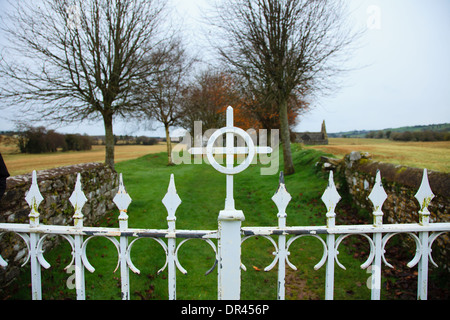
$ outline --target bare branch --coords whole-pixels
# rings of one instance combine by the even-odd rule
[[[155,72],[155,66],[149,65],[150,57],[164,43],[166,36],[162,31],[165,14],[166,0],[41,0],[37,6],[33,1],[19,0],[13,4],[13,10],[4,17],[1,29],[6,35],[10,45],[0,56],[0,100],[7,106],[13,106],[31,118],[37,118],[47,120],[70,122],[102,117],[105,124],[107,163],[113,166],[113,151],[112,122],[114,117],[123,117],[140,112],[139,100],[132,89],[145,82],[139,80]]]
[[[342,72],[342,61],[349,46],[358,34],[346,25],[346,9],[342,0],[224,0],[216,7],[216,15],[209,20],[217,29],[215,36],[220,35],[214,44],[223,62],[228,66],[230,71],[240,76],[255,95],[264,96],[267,104],[274,103],[278,105],[280,116],[281,137],[284,144],[285,174],[293,173],[293,166],[290,155],[287,101],[292,98],[305,101],[307,96],[323,92],[332,87],[332,78]]]

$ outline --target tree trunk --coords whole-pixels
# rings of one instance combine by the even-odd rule
[[[168,157],[168,166],[174,165],[172,161],[172,156],[171,151],[172,151],[170,135],[169,130],[169,126],[168,124],[164,124],[165,128],[166,136],[166,141]]]
[[[288,119],[287,107],[287,100],[283,100],[280,105],[280,135],[283,146],[284,168],[284,175],[290,175],[296,172],[295,171],[292,158],[290,142],[290,135]]]
[[[114,169],[114,143],[113,126],[112,121],[113,123],[113,117],[112,113],[108,112],[102,113],[103,117],[105,130],[105,145],[106,149],[105,156],[105,164],[109,166]]]

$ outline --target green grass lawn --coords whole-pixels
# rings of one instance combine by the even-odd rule
[[[225,186],[225,176],[206,164],[167,166],[167,154],[162,153],[150,155],[116,164],[116,170],[123,174],[124,184],[133,201],[128,210],[130,228],[167,229],[167,213],[161,201],[167,190],[170,174],[174,172],[177,191],[182,201],[176,213],[176,229],[201,229],[216,230],[219,211],[224,208]],[[285,178],[286,188],[293,198],[287,210],[287,226],[322,225],[326,223],[326,210],[320,198],[327,185],[327,176],[315,170],[315,164],[322,153],[315,150],[303,150],[294,145],[293,157],[297,173]],[[235,200],[237,209],[243,210],[246,219],[242,226],[277,226],[277,209],[271,199],[278,186],[278,175],[260,176],[261,165],[253,165],[235,177]],[[186,242],[179,251],[179,261],[188,272],[186,276],[177,270],[177,299],[217,299],[217,269],[205,277],[205,273],[214,263],[214,252],[206,242],[197,239]],[[322,258],[322,245],[317,239],[306,237],[295,241],[290,250],[290,261],[299,269],[288,273],[286,299],[297,299],[307,293],[309,298],[324,299],[325,267],[317,271],[312,268]],[[254,237],[244,242],[242,249],[242,261],[248,269],[242,272],[241,299],[276,299],[277,267],[268,272],[261,271],[273,261],[274,248],[268,240],[262,237]],[[165,264],[165,254],[160,245],[151,239],[141,239],[134,244],[131,254],[134,265],[142,271],[139,276],[130,271],[131,299],[168,299],[167,270],[157,275],[157,271]],[[113,273],[117,260],[117,251],[109,239],[95,238],[89,242],[87,253],[90,262],[97,269],[93,274],[85,270],[87,299],[120,299],[120,271]],[[335,299],[370,299],[370,290],[365,286],[369,275],[358,267],[367,256],[354,259],[352,250],[346,248],[347,239],[341,244],[339,259],[348,268],[345,272],[336,265],[335,280]],[[75,290],[67,289],[67,281],[71,275],[62,269],[70,262],[70,246],[63,238],[61,246],[44,255],[52,266],[49,270],[42,269],[43,299],[76,299]],[[23,272],[10,297],[14,299],[30,299],[30,281],[29,268],[23,268]],[[118,209],[103,218],[99,226],[118,227]]]

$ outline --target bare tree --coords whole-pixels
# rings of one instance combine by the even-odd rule
[[[105,163],[114,168],[114,151],[113,118],[137,114],[139,103],[131,89],[141,83],[140,79],[155,71],[146,58],[154,52],[164,38],[160,30],[164,19],[165,0],[42,0],[37,2],[19,0],[13,2],[11,13],[3,17],[3,29],[11,45],[0,57],[0,97],[7,106],[19,106],[21,114],[26,114],[39,119],[70,122],[102,118],[104,123],[106,144]]]
[[[290,136],[288,118],[288,101],[295,95],[299,101],[306,101],[305,97],[330,86],[330,78],[342,71],[341,64],[342,53],[352,42],[356,35],[346,24],[346,8],[342,0],[224,0],[216,8],[217,15],[208,21],[217,27],[219,32],[215,45],[224,62],[229,66],[231,71],[240,75],[246,82],[249,89],[259,96],[265,96],[263,103],[277,105],[280,122],[281,138],[283,143],[284,165],[285,174],[293,174],[294,170],[290,146]]]
[[[148,118],[152,118],[163,124],[165,129],[168,158],[168,165],[173,165],[172,159],[170,131],[170,127],[176,124],[180,117],[182,112],[181,107],[182,92],[185,85],[186,79],[194,60],[190,59],[183,48],[180,40],[175,39],[165,47],[161,47],[159,51],[155,52],[151,57],[153,61],[148,63],[156,68],[157,72],[150,73],[150,75],[142,80],[143,84],[137,87],[141,101],[141,105]]]

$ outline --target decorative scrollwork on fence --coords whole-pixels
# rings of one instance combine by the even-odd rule
[[[140,270],[134,265],[131,259],[131,250],[134,243],[139,240],[144,238],[135,238],[129,245],[126,252],[126,260],[129,267],[134,273],[139,274],[140,274]],[[157,275],[164,271],[168,264],[168,250],[167,246],[164,241],[159,238],[149,237],[149,239],[151,239],[155,241],[160,244],[164,251],[166,257],[164,266],[157,271]]]
[[[369,256],[365,262],[361,265],[361,269],[365,269],[369,267],[372,263],[375,255],[375,245],[372,239],[368,235],[364,234],[357,234],[362,236],[368,240],[370,248],[370,251]],[[339,267],[340,267],[344,270],[346,270],[346,267],[339,261],[338,256],[339,252],[338,249],[341,242],[346,238],[353,234],[345,234],[339,236],[336,241],[335,248],[336,255],[335,256],[335,260]]]
[[[420,240],[415,233],[405,233],[408,235],[414,240],[416,247],[415,255],[413,258],[407,265],[410,268],[414,267],[419,261],[421,257],[422,251],[422,245]],[[389,233],[385,234],[382,240],[382,257],[384,264],[390,268],[395,268],[386,260],[385,255],[386,252],[385,247],[388,241],[394,236],[400,234],[398,233]]]
[[[51,266],[44,257],[43,254],[44,252],[43,247],[44,241],[49,234],[44,234],[39,240],[37,245],[37,249],[38,255],[37,255],[40,265],[46,269],[49,269]],[[72,250],[71,253],[72,258],[69,264],[63,269],[66,270],[72,266],[74,262],[75,253],[74,244],[74,240],[72,236],[63,234],[60,234],[63,238],[67,240],[70,245]]]
[[[96,237],[106,238],[107,239],[113,243],[117,251],[118,255],[118,259],[116,267],[113,272],[115,273],[118,269],[120,264],[120,245],[117,239],[113,237],[103,236],[99,236],[93,235],[95,236],[91,236],[84,240],[81,249],[81,258],[84,266],[89,272],[94,273],[95,269],[91,264],[88,259],[86,252],[87,248],[87,246],[90,240]]]
[[[181,272],[185,275],[188,273],[186,269],[182,266],[178,258],[178,254],[179,250],[183,244],[190,240],[192,240],[195,238],[186,238],[180,242],[176,248],[175,255],[175,262],[178,269]],[[209,244],[209,246],[213,249],[214,253],[215,261],[213,265],[205,274],[205,276],[209,274],[214,270],[217,265],[218,259],[216,245],[209,239],[199,239],[204,241]]]
[[[176,299],[176,269],[187,274],[178,257],[180,249],[190,240],[199,239],[206,242],[213,249],[215,257],[214,265],[205,273],[210,274],[222,260],[220,267],[231,259],[233,276],[237,272],[239,264],[242,270],[246,270],[245,265],[239,261],[240,255],[235,254],[249,238],[259,236],[268,240],[274,247],[272,262],[263,269],[270,272],[278,264],[278,299],[284,299],[284,289],[286,264],[294,270],[298,269],[289,259],[292,244],[297,240],[308,236],[318,239],[322,245],[323,252],[320,260],[313,268],[317,270],[326,265],[326,278],[325,299],[333,299],[335,263],[345,271],[345,267],[338,259],[340,244],[351,235],[360,235],[368,241],[370,251],[368,257],[360,267],[365,269],[371,266],[371,289],[372,299],[380,299],[381,277],[381,266],[383,262],[387,267],[394,268],[387,260],[385,248],[390,239],[399,234],[406,234],[413,239],[416,247],[415,255],[407,265],[410,269],[418,264],[418,299],[427,299],[428,261],[437,266],[432,256],[432,246],[437,238],[450,231],[450,223],[430,223],[428,206],[434,196],[429,185],[426,169],[419,189],[415,196],[420,205],[419,216],[419,223],[383,225],[383,204],[387,197],[382,185],[380,172],[377,173],[374,185],[369,197],[373,204],[373,223],[365,225],[336,225],[335,221],[337,205],[341,198],[333,181],[333,172],[330,173],[327,187],[321,198],[326,207],[326,226],[306,226],[286,227],[286,209],[292,197],[287,191],[282,172],[277,190],[272,198],[277,207],[278,227],[249,227],[241,228],[241,224],[236,224],[241,232],[230,232],[233,237],[218,230],[177,230],[175,213],[182,202],[176,191],[174,175],[171,175],[167,192],[162,200],[167,212],[167,220],[168,228],[161,230],[128,228],[128,208],[132,201],[125,188],[121,174],[117,195],[112,199],[119,210],[119,228],[84,227],[82,209],[87,199],[83,192],[79,173],[70,201],[74,209],[74,226],[64,226],[40,225],[38,208],[43,199],[38,187],[36,172],[33,172],[32,184],[25,198],[30,207],[29,224],[0,223],[0,241],[7,232],[17,234],[25,243],[26,257],[22,267],[30,261],[32,278],[32,299],[41,299],[41,267],[47,270],[51,266],[44,256],[44,244],[49,235],[61,236],[70,243],[72,258],[66,270],[75,264],[75,270],[77,299],[85,299],[84,268],[93,273],[95,269],[90,263],[86,253],[88,244],[94,237],[103,237],[112,242],[118,252],[118,261],[114,272],[120,269],[122,299],[130,299],[129,270],[140,275],[140,270],[132,263],[131,250],[137,241],[144,238],[150,238],[161,246],[165,254],[165,262],[158,274],[168,268],[169,299]],[[235,244],[240,243],[240,247],[233,247],[233,257],[218,257],[226,238]],[[8,262],[0,254],[0,267],[8,267]],[[217,246],[211,239],[218,239]],[[25,251],[21,251],[20,258],[25,255]],[[219,281],[226,282],[225,278]]]
[[[432,250],[431,248],[434,241],[440,236],[446,233],[448,233],[448,231],[443,231],[445,232],[433,232],[429,237],[428,244],[429,248],[428,253],[429,251],[429,258],[432,263],[435,267],[439,267],[435,262],[433,259],[432,254]]]
[[[29,235],[25,233],[17,232],[11,231],[16,234],[24,241],[26,245],[27,255],[24,261],[21,265],[21,267],[23,267],[29,262],[31,253],[30,246],[30,239]],[[0,266],[5,267],[9,266],[8,265],[8,262],[4,260],[2,256],[0,254]],[[0,233],[0,241],[2,238],[5,233]]]
[[[259,236],[267,239],[271,242],[275,249],[276,250],[272,253],[275,257],[273,261],[272,261],[270,265],[264,268],[264,271],[268,271],[272,269],[276,264],[279,258],[279,251],[278,247],[276,243],[272,238],[272,237],[265,235],[250,235],[245,237],[241,239],[241,244],[242,246],[243,242],[252,237]],[[240,266],[242,270],[247,271],[247,269],[245,265],[241,262]]]
[[[314,267],[315,270],[319,270],[325,263],[327,259],[328,252],[327,245],[323,239],[319,236],[318,235],[304,234],[305,235],[301,235],[295,236],[289,239],[286,245],[286,250],[289,252],[289,248],[292,243],[296,240],[303,237],[310,236],[308,237],[313,237],[319,240],[323,246],[323,254],[321,259]],[[289,260],[288,258],[289,254],[286,257],[286,261],[289,266],[294,270],[297,270],[297,267],[292,264]]]

